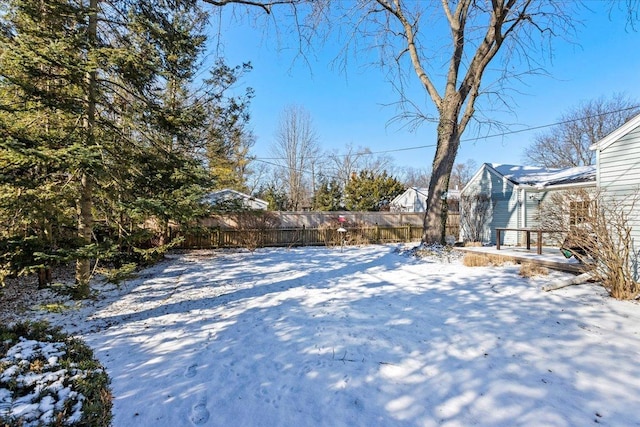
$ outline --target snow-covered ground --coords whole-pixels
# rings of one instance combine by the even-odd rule
[[[47,314],[48,319],[83,337],[112,376],[115,427],[138,426],[531,426],[640,425],[640,304],[612,300],[595,283],[544,293],[540,287],[565,275],[558,273],[535,279],[520,278],[517,266],[467,268],[458,261],[447,262],[411,257],[398,252],[393,245],[344,248],[261,249],[255,252],[210,252],[177,255],[141,273],[138,278],[103,293],[103,297],[62,314]]]

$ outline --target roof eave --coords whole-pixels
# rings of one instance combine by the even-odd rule
[[[571,183],[555,184],[550,185],[541,187],[537,186],[530,186],[526,187],[527,190],[531,190],[540,192],[544,191],[559,190],[582,188],[592,187],[596,187],[596,183],[595,178],[594,180]]]
[[[640,125],[640,113],[627,122],[600,140],[589,147],[590,150],[604,150],[616,141]]]

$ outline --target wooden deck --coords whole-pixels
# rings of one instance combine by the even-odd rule
[[[506,261],[513,260],[518,263],[527,262],[552,269],[557,270],[575,273],[581,273],[585,271],[585,267],[574,258],[567,259],[562,255],[557,247],[542,247],[542,252],[539,256],[534,250],[528,250],[524,247],[515,247],[502,245],[500,251],[494,246],[472,247],[458,247],[457,250],[479,254],[489,255],[502,258]]]

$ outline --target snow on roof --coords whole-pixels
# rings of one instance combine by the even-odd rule
[[[587,182],[595,182],[596,178],[596,169],[595,165],[564,168],[548,168],[532,166],[527,166],[500,164],[489,164],[495,171],[514,183],[520,185],[528,185],[540,188],[544,188],[554,185],[560,185]]]
[[[214,191],[206,195],[203,201],[207,203],[214,204],[233,201],[241,201],[249,207],[256,209],[266,209],[268,202],[245,193],[230,189],[224,189],[222,190]]]

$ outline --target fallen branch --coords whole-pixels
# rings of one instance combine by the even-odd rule
[[[333,351],[332,360],[336,360],[344,362],[342,363],[349,362],[357,362],[357,360],[353,359],[346,359],[347,351],[344,352],[344,354],[341,359],[336,359],[335,354],[335,349],[333,349]],[[363,363],[364,361],[364,357],[362,361]]]
[[[560,281],[543,287],[542,290],[547,292],[570,286],[582,284],[592,279],[593,277],[592,273],[587,272],[579,275],[566,280]]]

